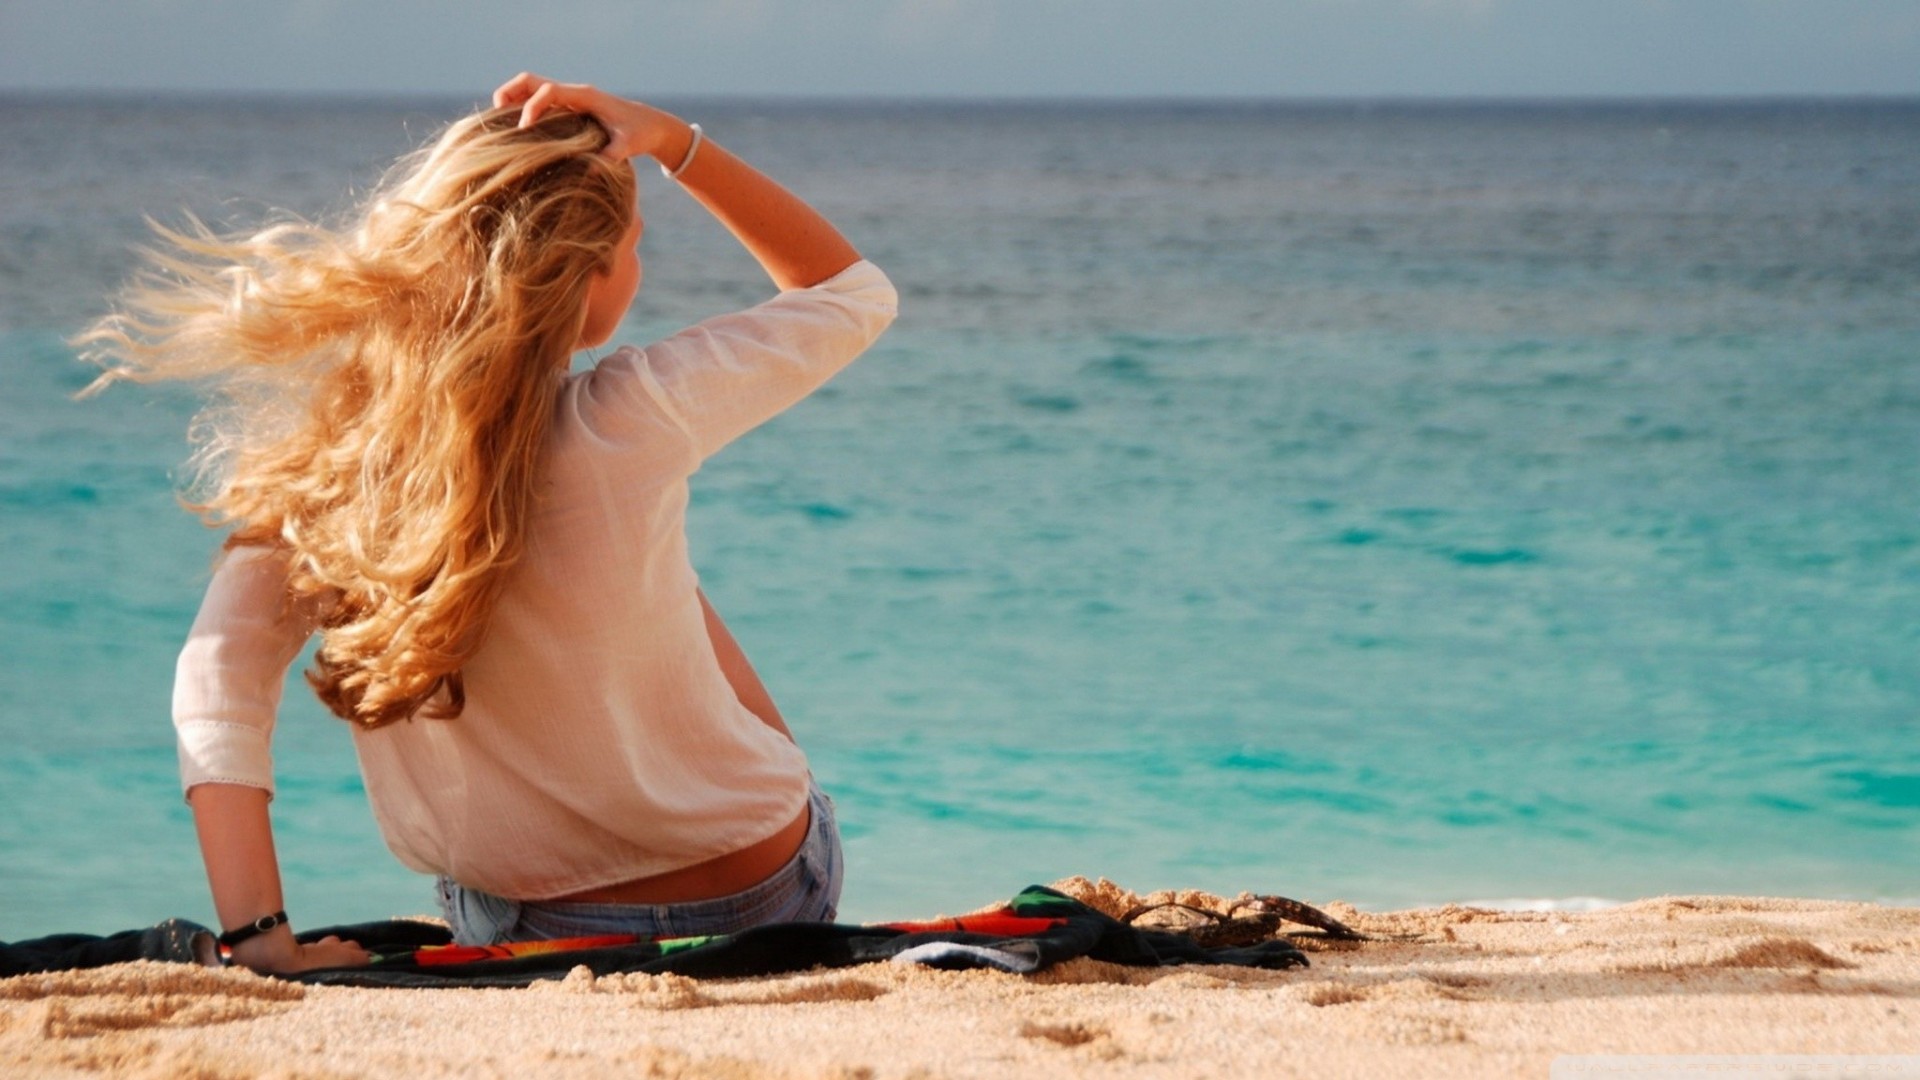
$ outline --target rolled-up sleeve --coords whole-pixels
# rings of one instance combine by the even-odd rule
[[[593,379],[630,382],[645,393],[689,437],[696,459],[703,459],[810,394],[870,346],[895,318],[899,299],[893,285],[878,267],[863,259],[816,286],[785,291],[753,308],[707,320],[647,347],[618,349],[599,364]]]
[[[205,782],[235,783],[274,791],[270,743],[287,669],[310,635],[306,623],[289,611],[285,596],[285,563],[280,556],[263,548],[243,547],[227,552],[216,569],[199,612],[177,662],[172,709],[177,734],[183,793]]]

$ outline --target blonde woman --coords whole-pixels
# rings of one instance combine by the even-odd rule
[[[219,919],[234,962],[275,973],[366,962],[355,942],[298,943],[287,921],[268,812],[273,786],[268,744],[286,668],[316,632],[322,641],[308,682],[351,730],[375,817],[389,846],[406,865],[433,876],[457,940],[471,944],[620,932],[676,936],[835,916],[842,862],[832,811],[763,685],[697,586],[683,534],[688,477],[721,446],[805,396],[866,348],[894,318],[893,286],[817,212],[675,115],[589,87],[522,74],[495,92],[494,109],[460,120],[397,171],[344,230],[287,224],[239,238],[169,234],[174,248],[126,292],[123,309],[82,338],[107,369],[100,381],[212,378],[223,404],[204,415],[200,512],[232,530],[178,664],[173,706],[184,778]],[[569,374],[571,354],[609,340],[641,282],[634,158],[651,158],[741,241],[781,291],[760,306],[703,322],[646,348],[620,347],[581,375]]]

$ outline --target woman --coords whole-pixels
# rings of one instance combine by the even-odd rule
[[[233,529],[179,663],[173,704],[185,787],[231,959],[260,971],[288,972],[366,962],[355,942],[296,943],[287,924],[267,806],[273,792],[268,743],[285,670],[314,632],[323,640],[308,681],[332,711],[350,722],[374,815],[390,848],[410,867],[433,875],[456,940],[470,944],[615,932],[666,935],[731,931],[769,921],[833,918],[839,892],[840,847],[831,812],[764,687],[698,588],[683,535],[688,477],[719,447],[803,397],[866,348],[894,318],[895,290],[820,214],[674,115],[591,88],[523,74],[496,90],[493,110],[463,119],[400,167],[347,230],[283,225],[235,240],[166,234],[180,249],[127,291],[127,311],[104,320],[84,338],[109,368],[99,382],[215,376],[228,406],[207,415],[202,514]],[[782,292],[756,308],[710,320],[645,348],[621,347],[583,375],[568,374],[571,353],[607,342],[641,283],[633,158],[650,157],[740,240]]]

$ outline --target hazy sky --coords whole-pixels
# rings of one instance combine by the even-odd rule
[[[1920,94],[1920,0],[562,0],[427,2],[408,0],[0,0],[0,88],[478,93],[522,67],[641,93],[908,96],[1113,96]]]

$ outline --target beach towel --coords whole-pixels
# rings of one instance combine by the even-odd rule
[[[872,924],[780,923],[725,935],[655,940],[619,935],[474,947],[454,945],[445,926],[413,920],[391,920],[320,928],[297,935],[304,942],[332,935],[361,943],[375,958],[368,966],[317,970],[277,977],[304,983],[377,988],[485,987],[510,988],[563,978],[579,967],[598,975],[638,972],[708,978],[769,975],[878,962],[901,962],[955,969],[992,969],[1026,974],[1078,956],[1127,965],[1223,964],[1272,969],[1308,966],[1306,956],[1284,937],[1233,948],[1207,948],[1180,934],[1132,927],[1054,890],[1036,884],[993,911],[950,919]],[[139,959],[202,964],[220,963],[212,931],[177,918],[152,927],[103,937],[68,934],[0,946],[0,976],[88,967]]]

